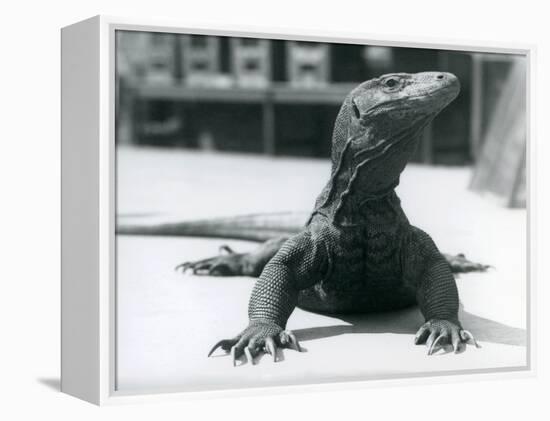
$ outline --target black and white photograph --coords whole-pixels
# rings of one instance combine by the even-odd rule
[[[550,29],[544,2],[444,2],[436,0],[378,2],[291,0],[258,3],[251,0],[159,1],[101,0],[85,1],[10,2],[4,6],[2,86],[2,235],[3,243],[1,313],[3,339],[0,420],[63,420],[140,421],[260,419],[264,421],[318,421],[395,420],[496,421],[549,419],[550,348],[549,307],[550,189],[548,94],[550,90]]]
[[[522,370],[528,367],[529,344],[527,108],[527,56],[519,54],[428,48],[291,39],[117,29],[115,45],[115,239],[116,331],[115,390],[127,394],[231,389]]]

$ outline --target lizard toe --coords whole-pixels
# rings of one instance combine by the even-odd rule
[[[292,331],[287,330],[283,331],[279,334],[279,341],[283,347],[293,348],[294,349],[299,352],[301,352],[302,351],[299,343],[295,335]]]
[[[191,270],[194,275],[203,276],[237,276],[245,274],[243,269],[244,255],[242,254],[232,252],[230,253],[193,262],[185,262],[176,266],[175,270],[184,273]]]
[[[480,347],[473,335],[469,331],[462,329],[460,325],[452,321],[440,319],[432,319],[422,325],[415,336],[415,344],[425,344],[428,349],[428,355],[432,355],[445,348],[447,352],[461,353],[466,349],[466,345],[470,344],[478,348]]]

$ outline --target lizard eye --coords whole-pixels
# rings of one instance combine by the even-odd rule
[[[360,113],[359,109],[354,101],[352,101],[352,104],[353,112],[355,116],[355,118],[359,119],[360,117]]]
[[[390,88],[391,88],[395,87],[398,83],[398,81],[397,80],[393,78],[390,78],[386,80],[385,85]]]

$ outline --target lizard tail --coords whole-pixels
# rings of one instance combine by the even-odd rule
[[[263,242],[273,238],[294,235],[302,229],[307,216],[302,213],[283,212],[285,213],[255,214],[222,218],[176,222],[169,222],[154,224],[149,223],[129,224],[117,222],[116,235],[166,236],[181,236],[234,239]]]
[[[175,222],[130,224],[117,221],[116,230],[116,235],[155,236],[178,236],[216,238],[233,239],[260,242],[264,242],[274,238],[289,237],[298,233],[303,227],[308,214],[299,212],[279,212],[281,213],[253,214],[221,218]],[[484,272],[492,266],[469,261],[463,254],[454,255],[442,253],[449,264],[453,273]]]

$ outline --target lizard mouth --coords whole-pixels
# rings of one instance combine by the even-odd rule
[[[432,99],[435,101],[439,100],[442,107],[445,107],[457,97],[460,91],[460,84],[458,78],[454,75],[450,73],[441,73],[436,78],[440,83],[434,86],[431,86],[419,91],[418,94],[411,98],[412,100],[425,98],[429,100]]]
[[[460,84],[455,75],[449,74],[449,76],[440,84],[433,86],[427,86],[424,88],[419,88],[415,94],[403,101],[400,101],[405,108],[425,109],[429,114],[430,110],[436,114],[452,102],[458,95],[460,91]]]

